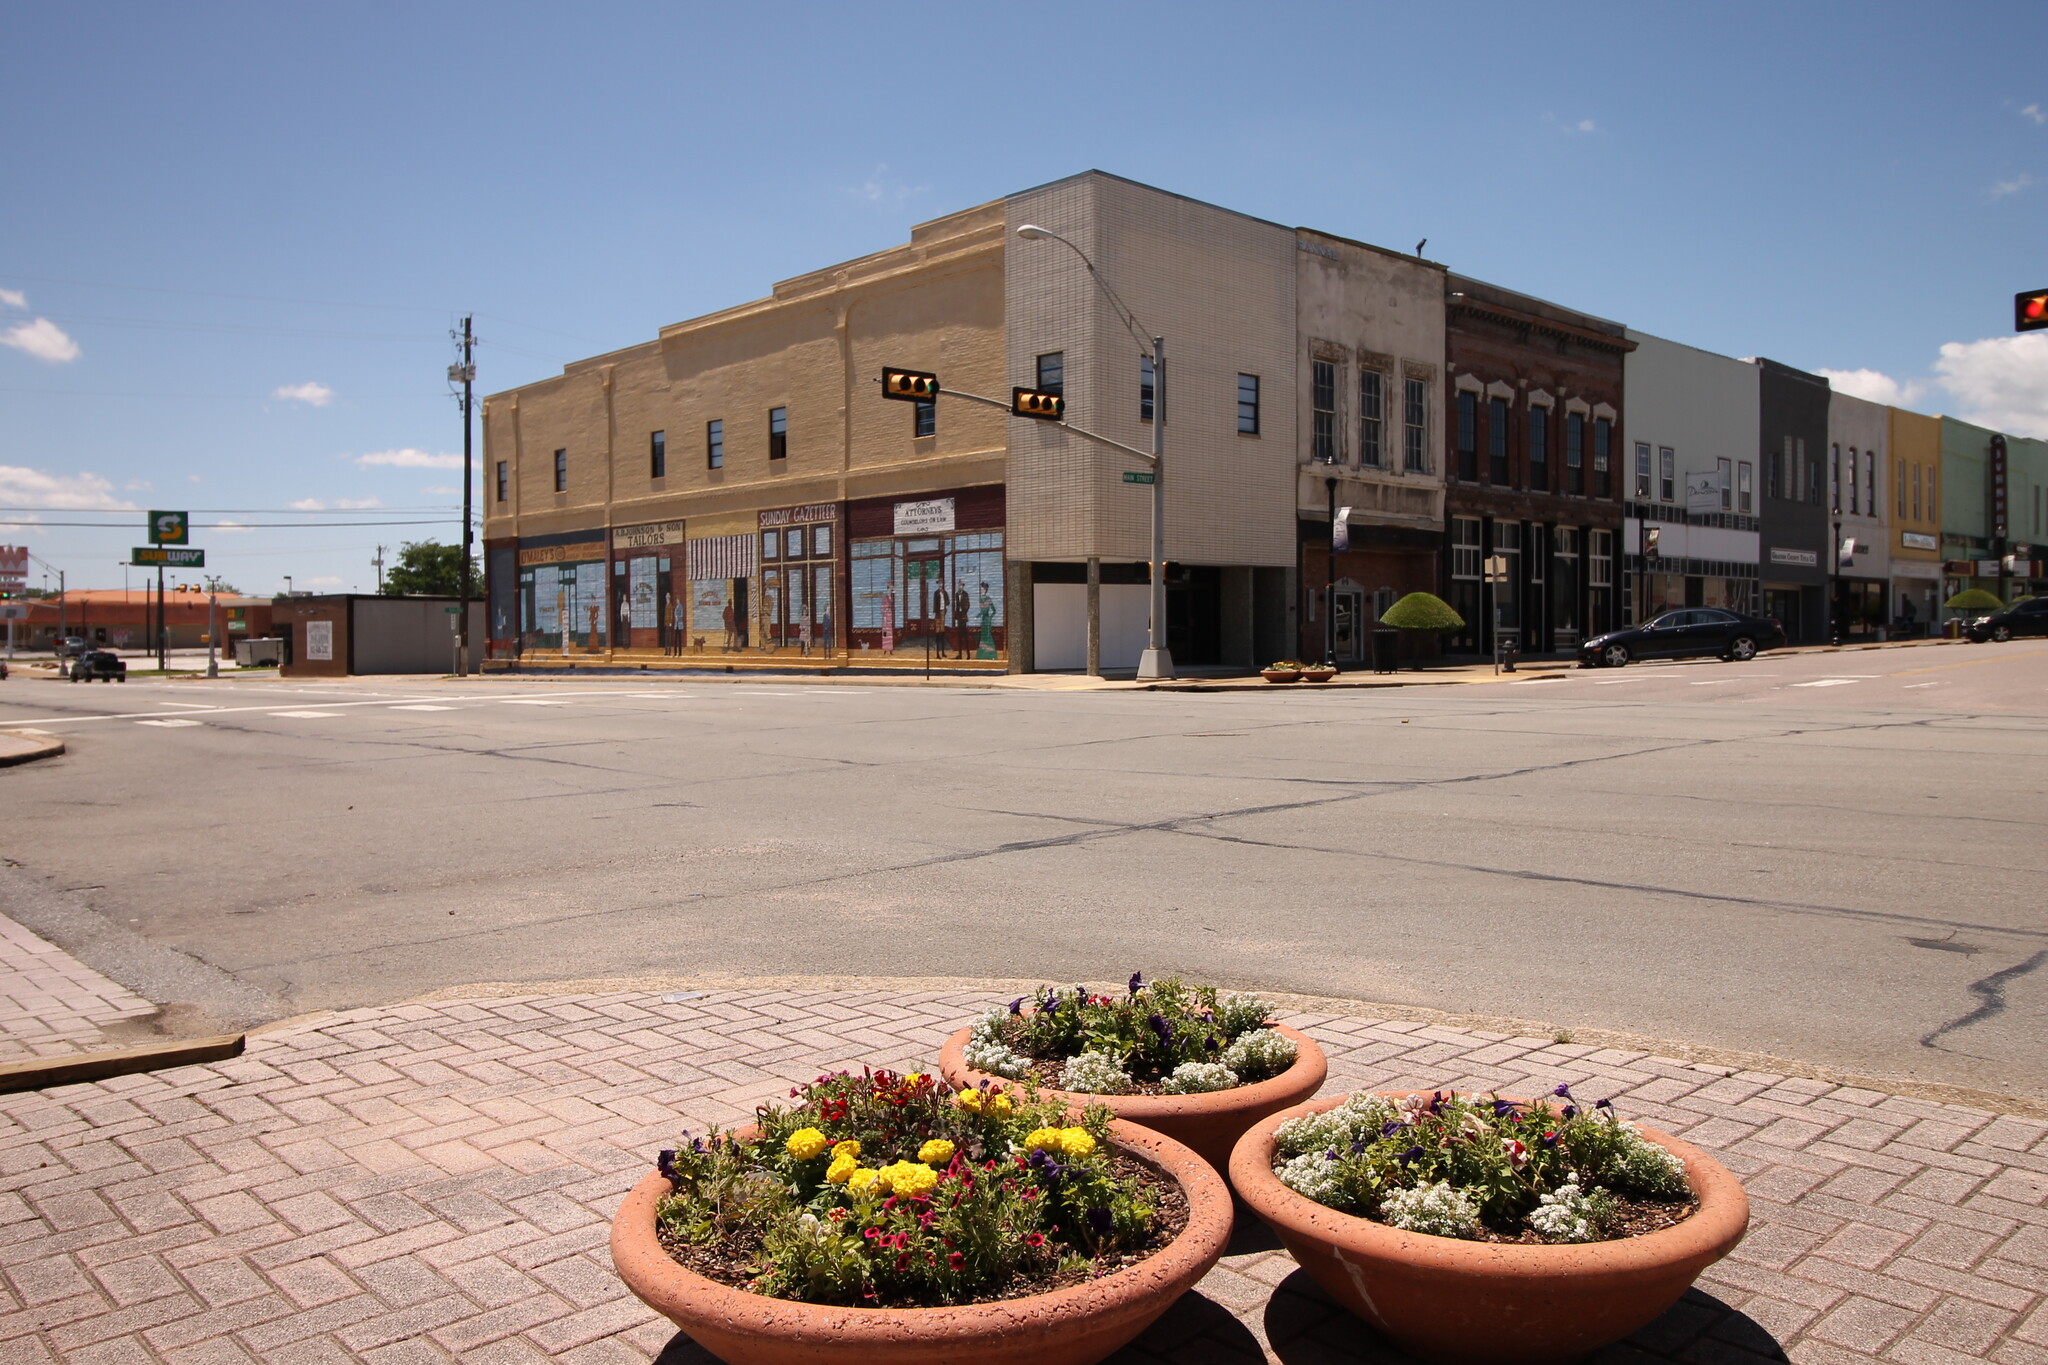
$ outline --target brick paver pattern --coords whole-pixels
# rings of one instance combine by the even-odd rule
[[[607,1262],[608,1220],[622,1194],[681,1131],[736,1123],[830,1065],[929,1066],[944,1036],[989,1002],[967,992],[722,991],[675,1003],[647,993],[483,999],[351,1010],[257,1036],[241,1059],[0,1098],[0,1362],[324,1365],[330,1361],[701,1365],[710,1358],[624,1292]],[[1329,1095],[1362,1087],[1540,1092],[1561,1081],[1713,1151],[1745,1178],[1755,1214],[1747,1241],[1658,1323],[1598,1357],[1608,1365],[1637,1361],[2044,1365],[2048,1353],[2048,1124],[1807,1080],[1721,1070],[1647,1055],[1410,1023],[1326,1015],[1289,1015],[1330,1053]],[[1225,1260],[1117,1362],[1402,1361],[1354,1318],[1334,1308],[1247,1215]]]
[[[158,1007],[85,965],[10,918],[0,914],[0,1062],[24,1061],[110,1046],[100,1025],[151,1016]]]

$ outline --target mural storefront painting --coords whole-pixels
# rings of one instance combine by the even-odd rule
[[[1005,508],[1003,486],[993,485],[908,498],[876,499],[847,503],[850,611],[849,649],[856,654],[930,653],[936,658],[994,661],[1007,657],[1003,547]]]
[[[836,618],[834,608],[839,512],[838,504],[826,503],[763,510],[759,513],[758,534],[759,541],[758,646],[766,652],[837,653]]]
[[[681,653],[736,653],[750,648],[752,585],[757,569],[757,514],[747,513],[715,517],[691,518],[687,552],[687,595]]]
[[[606,581],[607,544],[601,533],[584,532],[522,540],[518,549],[520,653],[547,651],[575,654],[601,652],[606,648],[612,611],[607,602]]]
[[[685,542],[685,522],[676,520],[612,529],[612,604],[615,610],[615,648],[674,650],[676,614],[674,558]]]

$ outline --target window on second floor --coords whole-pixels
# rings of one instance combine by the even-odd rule
[[[1606,416],[1595,419],[1593,431],[1593,462],[1595,493],[1598,497],[1605,498],[1612,496],[1611,468],[1612,422]]]
[[[1428,381],[1417,378],[1409,378],[1404,381],[1404,469],[1408,472],[1428,472],[1427,442]]]
[[[1839,444],[1833,444],[1831,448],[1829,471],[1829,507],[1837,511],[1843,507],[1841,471],[1841,449]]]
[[[1237,377],[1237,429],[1240,434],[1259,434],[1260,428],[1259,399],[1259,376],[1241,373]]]
[[[497,461],[495,471],[495,489],[496,501],[501,503],[507,501],[509,479],[507,461]]]
[[[1651,461],[1652,449],[1648,442],[1636,442],[1634,448],[1634,498],[1647,502],[1652,497],[1652,465]]]
[[[1717,472],[1720,491],[1720,504],[1724,512],[1730,510],[1733,492],[1732,483],[1732,461],[1725,458],[1717,459]]]
[[[1740,514],[1746,515],[1752,514],[1754,508],[1753,491],[1753,467],[1751,462],[1743,461],[1738,466],[1736,511]]]
[[[1064,352],[1054,352],[1037,355],[1035,372],[1036,390],[1064,398]]]
[[[723,419],[713,419],[706,423],[706,453],[707,469],[722,469],[724,461],[723,436]]]
[[[1462,481],[1476,482],[1478,478],[1478,440],[1477,436],[1478,394],[1468,390],[1458,390],[1456,397],[1456,423],[1455,442],[1457,477]]]
[[[1547,491],[1549,487],[1549,427],[1550,411],[1549,407],[1532,405],[1529,410],[1528,429],[1528,486],[1535,491]]]
[[[1566,483],[1565,492],[1574,496],[1584,494],[1584,454],[1586,434],[1585,416],[1574,411],[1568,415],[1566,433],[1565,465]]]
[[[1324,463],[1333,463],[1337,460],[1336,365],[1332,361],[1316,360],[1312,365],[1312,459]]]
[[[665,477],[666,469],[665,431],[655,431],[650,433],[650,478],[660,479]]]
[[[1377,468],[1383,465],[1382,444],[1383,440],[1384,376],[1377,370],[1360,369],[1359,451],[1361,463],[1367,467]]]
[[[935,435],[936,417],[936,400],[919,400],[914,403],[914,422],[913,433],[915,437],[929,437]]]
[[[787,458],[787,407],[778,407],[770,410],[769,417],[769,448],[768,452],[770,460],[779,460]]]
[[[554,491],[558,493],[566,492],[567,487],[567,454],[566,449],[557,449],[554,453]]]
[[[1506,486],[1509,482],[1509,400],[1495,396],[1489,400],[1488,414],[1489,480],[1495,486]]]
[[[1866,450],[1863,454],[1864,488],[1864,495],[1863,503],[1866,514],[1876,516],[1876,486],[1877,478],[1875,466],[1875,456],[1873,451]]]
[[[1155,371],[1153,357],[1143,356],[1140,360],[1140,421],[1152,421],[1154,414],[1155,392]]]
[[[1659,500],[1667,503],[1676,502],[1675,450],[1670,447],[1659,447]]]

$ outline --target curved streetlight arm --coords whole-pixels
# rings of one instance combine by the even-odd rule
[[[1151,335],[1098,269],[1084,250],[1061,234],[1034,224],[1024,224],[1017,229],[1018,234],[1028,240],[1047,238],[1061,242],[1076,254],[1110,300],[1121,321],[1139,342],[1141,354],[1151,358],[1154,354]]]

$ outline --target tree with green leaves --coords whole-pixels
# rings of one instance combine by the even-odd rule
[[[459,547],[432,541],[402,543],[394,564],[385,575],[382,593],[388,596],[460,596],[462,555]],[[473,557],[471,563],[471,583],[473,592],[480,581]]]

